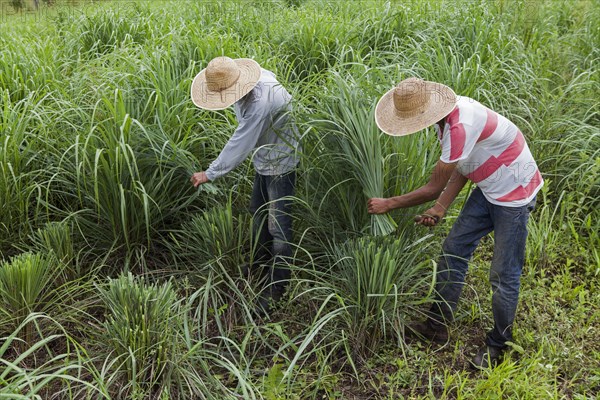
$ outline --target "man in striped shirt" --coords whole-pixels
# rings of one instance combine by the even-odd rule
[[[512,340],[512,327],[516,312],[524,257],[528,218],[535,205],[536,194],[543,185],[543,180],[522,133],[511,121],[470,98],[456,96],[451,89],[441,84],[410,78],[401,83],[381,98],[376,111],[377,124],[385,133],[398,136],[410,134],[433,125],[442,148],[442,154],[427,184],[407,194],[390,198],[373,198],[368,201],[368,212],[376,214],[386,213],[393,209],[409,207],[435,200],[435,205],[418,217],[417,222],[426,226],[434,226],[443,218],[447,210],[469,179],[476,185],[443,245],[443,254],[438,265],[437,286],[437,301],[431,309],[429,318],[424,322],[412,326],[418,335],[443,344],[448,338],[447,322],[452,320],[464,283],[469,260],[482,237],[494,231],[495,244],[489,277],[492,288],[492,308],[495,328],[488,332],[485,343],[471,362],[475,367],[486,367],[497,362],[507,342]]]

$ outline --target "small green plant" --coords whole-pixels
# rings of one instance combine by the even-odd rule
[[[24,253],[0,264],[0,317],[2,322],[0,326],[0,332],[16,330],[26,319],[31,312],[47,312],[66,299],[61,299],[56,289],[62,277],[64,266],[53,257],[39,253]],[[20,332],[24,335],[21,338],[26,345],[34,339],[34,325],[27,324]]]
[[[149,389],[168,380],[167,372],[175,354],[177,354],[178,303],[175,292],[170,282],[160,285],[147,283],[140,279],[136,279],[130,273],[111,280],[106,287],[98,287],[102,299],[108,310],[108,314],[104,323],[105,334],[102,339],[112,350],[112,355],[117,361],[120,370],[125,374],[126,380],[131,386],[131,394]]]
[[[279,399],[283,395],[282,390],[283,387],[282,382],[284,376],[282,370],[282,364],[275,363],[269,370],[265,379],[265,398],[268,400],[275,400]]]
[[[59,262],[68,265],[75,260],[75,254],[72,237],[72,232],[70,226],[65,222],[52,222],[47,224],[42,228],[40,228],[30,235],[31,245],[32,249],[42,252],[53,253]]]
[[[405,235],[398,238],[386,237],[364,237],[349,241],[334,248],[332,254],[336,263],[332,271],[335,277],[331,276],[331,287],[346,308],[346,327],[349,337],[350,347],[355,355],[364,356],[376,351],[385,339],[394,339],[399,345],[403,344],[405,322],[409,316],[419,315],[419,307],[430,302],[433,289],[435,268],[431,269],[431,263],[422,257],[425,245],[424,240],[413,242]]]
[[[101,379],[110,391],[129,398],[138,398],[183,396],[196,397],[212,400],[235,398],[236,388],[248,398],[255,398],[252,387],[246,380],[243,372],[238,369],[242,366],[243,356],[239,348],[233,341],[223,338],[206,339],[203,328],[195,325],[200,318],[192,318],[195,300],[201,295],[194,292],[186,303],[179,300],[171,281],[162,284],[152,283],[128,273],[110,280],[107,285],[98,287],[102,299],[107,309],[107,315],[103,325],[104,330],[97,340],[108,348],[107,358]],[[231,377],[237,381],[237,387],[230,388],[218,379],[221,374]],[[232,356],[237,353],[237,366],[225,354]]]
[[[233,215],[231,199],[225,205],[214,207],[200,214],[194,215],[189,221],[184,223],[180,229],[172,234],[173,242],[170,246],[174,255],[183,260],[193,260],[195,265],[201,268],[217,261],[232,275],[243,262],[248,260],[251,246],[250,239],[251,226],[248,214]]]

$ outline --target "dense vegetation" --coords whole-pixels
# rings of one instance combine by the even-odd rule
[[[5,8],[0,30],[0,329],[0,398],[224,399],[391,398],[592,398],[600,393],[600,213],[599,13],[597,1],[533,1],[429,2],[290,0],[285,1],[179,2],[42,3],[38,12]],[[513,120],[525,134],[547,182],[532,218],[513,348],[497,369],[471,373],[465,364],[491,323],[487,274],[493,239],[485,240],[475,257],[449,345],[431,348],[405,337],[405,322],[419,318],[431,297],[436,257],[444,235],[458,213],[468,189],[453,206],[444,226],[432,231],[413,226],[411,219],[421,208],[372,221],[366,211],[367,196],[401,194],[425,182],[440,153],[432,132],[392,139],[376,131],[372,112],[378,98],[398,81],[411,76],[442,82],[460,94],[472,97]],[[197,110],[188,98],[191,79],[212,57],[251,57],[274,72],[295,97],[295,115],[304,137],[295,206],[294,279],[283,305],[269,320],[256,319],[250,310],[261,286],[241,279],[239,268],[252,249],[247,208],[253,171],[249,161],[218,182],[194,191],[189,182],[190,174],[209,165],[236,126],[232,109],[217,113]]]

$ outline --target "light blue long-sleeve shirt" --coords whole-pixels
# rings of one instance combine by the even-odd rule
[[[260,78],[256,86],[245,96],[233,105],[239,125],[215,161],[212,162],[206,172],[206,176],[211,181],[227,174],[245,160],[253,152],[252,159],[256,172],[262,175],[279,175],[293,170],[298,163],[300,146],[299,141],[299,133],[289,114],[291,96],[277,80],[274,74],[268,70],[262,69]]]

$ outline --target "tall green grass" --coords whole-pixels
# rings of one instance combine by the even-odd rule
[[[13,100],[10,90],[6,89],[0,95],[0,105],[2,112],[0,119],[1,142],[0,147],[0,201],[2,205],[2,212],[0,216],[0,254],[9,253],[12,242],[21,240],[38,215],[39,205],[35,200],[42,193],[39,180],[43,173],[39,170],[43,167],[42,155],[37,151],[39,139],[35,133],[43,123],[44,119],[37,109],[33,94],[29,99]]]
[[[316,134],[332,135],[328,140],[335,146],[335,150],[330,154],[328,160],[334,157],[339,157],[341,162],[337,165],[345,174],[337,172],[338,176],[343,175],[355,180],[364,193],[363,202],[372,197],[382,197],[384,190],[384,164],[385,158],[380,138],[381,134],[374,121],[374,107],[377,100],[364,92],[357,82],[340,77],[336,77],[331,85],[340,88],[329,95],[328,100],[321,105],[322,118],[316,120]],[[390,233],[397,227],[390,215],[373,215],[371,219],[370,232],[375,235],[385,235]],[[365,213],[365,207],[349,210],[349,217],[357,212]]]
[[[154,386],[160,384],[168,373],[168,368],[177,352],[178,343],[176,337],[177,300],[171,284],[157,285],[146,285],[136,282],[130,273],[111,281],[106,289],[100,288],[101,296],[109,312],[104,325],[105,334],[101,335],[111,349],[111,357],[125,375],[124,380],[126,386],[131,385],[130,393],[132,397],[139,396]]]
[[[78,339],[89,354],[63,359],[68,371],[51,363],[40,369],[10,364],[1,393],[29,398],[56,390],[56,398],[149,396],[215,398],[350,398],[362,390],[376,396],[433,397],[440,395],[470,398],[513,395],[527,397],[524,385],[490,387],[486,380],[455,372],[456,360],[433,366],[434,360],[443,355],[404,344],[403,325],[427,307],[433,275],[434,237],[410,224],[415,210],[398,211],[381,218],[366,214],[367,197],[404,194],[425,182],[440,153],[431,131],[396,139],[377,131],[371,113],[378,98],[402,79],[415,76],[448,84],[459,94],[470,96],[513,120],[526,136],[547,183],[531,220],[526,275],[546,280],[567,273],[574,278],[523,289],[534,318],[542,330],[546,312],[564,322],[569,313],[540,306],[537,299],[555,295],[570,301],[583,300],[579,311],[593,309],[586,303],[598,273],[598,67],[598,8],[590,1],[506,1],[414,2],[305,0],[261,2],[94,2],[80,8],[48,7],[34,19],[18,13],[0,23],[0,257],[8,285],[5,302],[0,314],[9,339],[0,358],[10,361],[28,328],[27,345],[51,348]],[[191,173],[207,168],[237,125],[232,110],[209,112],[196,109],[188,99],[191,80],[214,56],[251,57],[274,72],[295,98],[295,117],[304,138],[295,202],[295,254],[290,295],[269,320],[252,314],[257,288],[239,277],[238,267],[252,247],[247,209],[253,172],[249,161],[207,190],[194,190],[189,183]],[[591,369],[597,347],[582,332],[578,340],[589,348],[577,362],[565,355],[560,374],[551,369],[537,374],[533,366],[548,362],[537,354],[540,345],[556,361],[560,351],[536,339],[526,318],[518,322],[531,355],[522,366],[508,362],[490,381],[531,377],[536,394],[557,398],[597,392]],[[50,280],[33,298],[18,297],[17,275],[27,278],[33,287]],[[67,334],[45,340],[59,331],[40,316],[35,324],[26,311],[43,311],[60,322]],[[123,270],[148,273],[143,279],[127,275],[101,285],[94,275],[116,276]],[[33,253],[54,258],[56,262],[35,274]],[[462,340],[452,354],[457,360],[466,357]],[[125,329],[144,331],[147,340],[140,342]],[[392,352],[395,358],[378,371],[375,366]],[[480,306],[467,296],[466,305],[474,315]],[[137,310],[126,319],[125,309],[140,299]],[[593,334],[598,319],[592,314],[587,321]],[[550,335],[569,336],[550,324]],[[575,342],[555,337],[565,348]],[[99,284],[95,294],[88,290],[93,283]],[[565,376],[578,376],[572,385]]]
[[[331,288],[346,307],[346,329],[348,336],[349,346],[355,356],[367,358],[371,353],[376,353],[383,342],[391,340],[402,348],[404,341],[404,332],[406,321],[410,318],[420,317],[420,310],[428,301],[433,290],[435,268],[428,261],[420,260],[420,256],[425,250],[423,240],[412,243],[408,237],[402,235],[396,238],[376,239],[366,237],[350,241],[334,248],[332,254],[336,263],[332,269],[330,280]]]
[[[91,397],[106,398],[107,394],[101,385],[94,384],[86,381],[87,376],[96,374],[96,370],[89,362],[87,355],[77,342],[72,339],[64,328],[55,321],[39,313],[31,313],[7,336],[3,336],[0,348],[0,362],[3,366],[0,376],[0,397],[8,399],[31,399],[50,398],[54,396],[63,396],[73,398],[87,398]],[[22,347],[22,330],[31,325],[50,325],[55,325],[60,333],[52,335],[44,335],[34,342],[29,342],[24,351],[16,354],[10,350]],[[62,347],[62,351],[57,351],[53,349],[57,344]]]
[[[116,398],[136,398],[186,396],[208,399],[235,398],[236,388],[248,398],[254,398],[253,390],[235,364],[222,353],[218,343],[224,340],[217,338],[210,340],[189,321],[196,295],[192,295],[189,302],[180,300],[171,282],[160,284],[151,284],[133,277],[130,273],[111,280],[105,287],[98,287],[108,312],[103,325],[103,331],[98,337],[99,342],[108,347],[107,357],[102,373],[102,380],[108,389]],[[229,388],[215,376],[216,373],[231,374],[238,382]],[[225,340],[228,344],[224,349],[237,349],[235,343]]]

